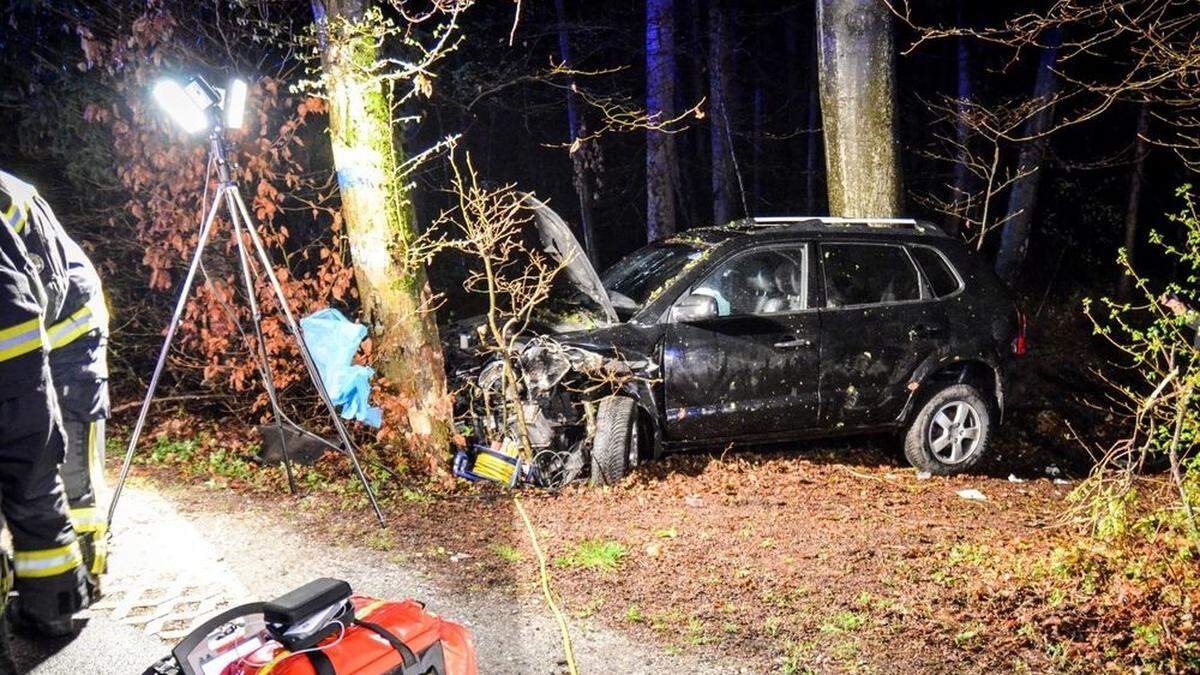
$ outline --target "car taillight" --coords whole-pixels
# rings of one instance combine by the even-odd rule
[[[1027,323],[1025,314],[1018,308],[1016,309],[1017,317],[1017,334],[1013,339],[1011,345],[1012,353],[1017,356],[1022,356],[1026,354],[1028,347],[1026,333]]]

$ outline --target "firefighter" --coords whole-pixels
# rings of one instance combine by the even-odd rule
[[[106,518],[97,501],[104,484],[103,471],[106,420],[109,412],[107,380],[107,314],[99,278],[92,264],[82,250],[66,233],[48,205],[33,187],[0,170],[0,187],[12,201],[3,215],[11,228],[24,218],[24,223],[18,232],[37,267],[48,297],[45,326],[50,346],[49,361],[66,438],[65,458],[61,470],[72,522],[78,534],[85,563],[96,579],[107,570]]]
[[[65,449],[61,421],[48,363],[50,344],[43,322],[48,297],[39,280],[38,265],[60,265],[55,261],[44,261],[29,254],[18,234],[29,222],[18,218],[0,226],[0,508],[12,536],[15,598],[4,612],[18,628],[30,629],[47,636],[61,636],[73,633],[72,615],[89,604],[90,581],[68,513],[67,502],[58,470]],[[0,193],[0,213],[13,213],[11,199]]]

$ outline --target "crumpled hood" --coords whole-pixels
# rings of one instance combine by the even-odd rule
[[[620,320],[597,271],[567,224],[560,216],[532,194],[526,193],[524,200],[534,215],[534,222],[543,251],[555,261],[566,264],[563,272],[574,287],[591,299],[600,307],[609,323],[616,323]]]
[[[654,361],[654,354],[662,333],[658,326],[640,326],[628,323],[620,323],[602,328],[564,333],[554,336],[555,341],[565,346],[586,350],[607,358],[615,358],[627,361]]]

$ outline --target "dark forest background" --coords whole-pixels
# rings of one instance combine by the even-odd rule
[[[816,11],[814,1],[626,0],[599,3],[568,0],[475,3],[463,13],[454,48],[437,65],[426,94],[405,102],[396,138],[410,156],[454,135],[483,180],[535,192],[578,228],[587,201],[601,270],[646,242],[652,225],[647,209],[647,139],[670,134],[676,152],[668,171],[678,231],[744,215],[827,214],[826,170],[818,69]],[[6,65],[0,96],[0,163],[36,184],[99,264],[114,311],[112,370],[140,391],[194,241],[203,196],[205,145],[176,131],[151,101],[150,87],[162,75],[202,74],[218,84],[237,74],[251,81],[249,127],[231,137],[244,189],[285,274],[286,291],[300,315],[331,304],[355,312],[357,302],[333,169],[325,105],[304,83],[318,72],[310,2],[249,0],[114,2],[19,0],[4,6],[0,50]],[[1115,260],[1131,233],[1137,270],[1152,277],[1172,277],[1176,265],[1147,242],[1150,228],[1179,241],[1185,229],[1166,217],[1181,208],[1177,192],[1189,180],[1195,98],[1185,94],[1197,71],[1186,48],[1197,15],[1174,1],[1055,3],[1035,0],[1007,3],[930,0],[894,4],[895,140],[901,160],[904,207],[899,215],[928,219],[969,240],[991,261],[996,255],[1013,188],[1034,186],[1027,253],[1011,279],[1030,315],[1034,334],[1061,309],[1084,330],[1048,333],[1061,342],[1091,331],[1079,299],[1117,294],[1122,270]],[[180,345],[172,354],[172,393],[199,396],[229,410],[261,409],[264,399],[239,395],[255,390],[255,371],[237,302],[228,255],[207,260],[209,279],[189,308]],[[978,225],[938,207],[954,203],[956,185],[978,192],[980,179],[962,180],[944,139],[961,137],[1014,183],[993,196],[982,242]],[[436,153],[411,175],[418,227],[428,227],[451,201],[449,163]],[[651,101],[648,17],[653,10],[674,31],[670,101]],[[467,266],[443,256],[430,271],[433,286],[450,297],[438,313],[442,323],[474,312],[460,291]],[[278,320],[267,318],[266,332],[283,389],[302,380]],[[990,137],[946,112],[962,106],[1014,123],[1007,137]],[[413,38],[428,38],[434,22],[407,24],[419,3],[379,3],[380,11]],[[679,119],[660,131],[647,130],[647,108],[670,106]],[[1058,55],[1056,93],[1038,92],[1049,55]],[[1181,48],[1165,54],[1150,51],[1166,25]],[[714,171],[717,135],[732,143],[728,167]],[[386,43],[384,56],[404,56],[403,39]],[[1045,134],[1029,134],[1040,104]],[[1116,30],[1133,11],[1137,30]],[[582,171],[589,199],[581,200],[577,175]],[[1045,144],[1040,159],[1026,152],[1036,143]]]
[[[878,612],[880,630],[855,637],[885,670],[919,662],[894,648],[905,644],[927,669],[1097,671],[1198,672],[1196,618],[1200,498],[1200,369],[1192,314],[1159,301],[1163,290],[1200,302],[1200,216],[1189,186],[1200,166],[1200,2],[1186,0],[315,0],[11,0],[0,5],[0,167],[34,183],[98,265],[112,312],[111,366],[117,434],[142,395],[197,234],[206,192],[206,144],[175,129],[150,96],[158,78],[199,73],[218,86],[236,74],[250,81],[248,125],[228,137],[239,180],[297,316],[332,305],[369,324],[370,305],[358,296],[348,223],[336,176],[329,111],[339,104],[311,83],[323,73],[313,7],[372,7],[370,26],[391,25],[378,54],[399,69],[462,6],[454,38],[429,73],[407,79],[393,139],[406,157],[438,148],[409,175],[416,229],[429,229],[456,201],[446,139],[457,138],[454,161],[469,159],[482,182],[534,192],[580,231],[589,221],[601,270],[661,234],[743,217],[829,213],[824,119],[816,5],[886,17],[883,31],[846,31],[853,43],[890,43],[896,60],[872,71],[894,82],[894,144],[901,163],[902,207],[892,215],[926,218],[967,241],[990,265],[1000,258],[1029,320],[1031,352],[1017,363],[992,466],[983,474],[924,482],[859,438],[811,459],[686,455],[650,464],[621,486],[532,498],[546,517],[591,529],[576,538],[609,537],[611,524],[662,513],[684,495],[697,532],[711,515],[765,527],[762,552],[741,536],[696,545],[690,567],[672,558],[638,558],[636,573],[570,576],[591,609],[594,589],[636,586],[605,609],[628,616],[642,602],[644,637],[708,641],[701,629],[735,619],[724,608],[750,603],[726,640],[781,661],[781,672],[800,672],[810,638],[839,643],[855,629],[819,624],[824,613]],[[163,396],[175,409],[147,438],[152,462],[195,463],[191,478],[209,480],[233,456],[235,481],[284,488],[276,472],[251,470],[244,451],[258,442],[241,422],[266,415],[226,223],[220,222],[171,358]],[[449,499],[423,511],[434,477],[448,478],[446,437],[415,430],[415,397],[377,376],[374,397],[389,422],[380,434],[356,427],[367,463],[405,481],[384,481],[417,525],[394,528],[408,541],[491,540],[514,522],[498,501]],[[267,350],[289,414],[310,422],[321,409],[260,280]],[[436,315],[441,324],[479,311],[462,288],[472,262],[446,254],[428,269],[432,286],[447,296]],[[349,468],[329,453],[304,481],[347,493]],[[429,329],[415,351],[391,350],[441,373]],[[964,518],[951,488],[978,486],[990,497]],[[385,347],[377,329],[361,356],[384,372]],[[659,627],[653,609],[674,614],[687,598],[704,606]],[[442,382],[430,390],[448,423],[451,397]],[[1117,259],[1128,244],[1141,288]],[[453,575],[475,584],[481,577],[453,559]],[[745,496],[768,511],[728,511]],[[692,493],[705,491],[713,510],[693,509]],[[809,587],[855,597],[838,605]],[[775,506],[824,507],[781,517]],[[785,556],[790,538],[817,547]],[[775,615],[786,608],[796,620],[781,632]],[[677,547],[674,519],[669,541],[654,533],[653,545]],[[650,161],[669,137],[673,159]],[[1037,513],[1021,511],[1030,494],[1041,495]],[[165,460],[178,440],[188,459]],[[849,446],[864,472],[843,465]],[[743,585],[749,563],[763,584]],[[712,551],[737,552],[719,568]],[[854,498],[864,516],[846,517]],[[843,581],[855,569],[862,588]]]

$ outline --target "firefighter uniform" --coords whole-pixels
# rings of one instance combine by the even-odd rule
[[[88,604],[89,580],[72,525],[58,469],[63,456],[64,444],[59,413],[48,364],[49,340],[43,322],[47,296],[39,281],[37,266],[47,264],[30,256],[17,233],[26,224],[16,221],[15,226],[0,226],[0,509],[10,530],[14,552],[14,586],[19,595],[18,616],[47,631],[68,632],[71,615]]]
[[[108,322],[100,281],[95,269],[80,247],[69,237],[49,207],[33,187],[0,170],[0,186],[12,201],[1,215],[12,230],[18,233],[38,268],[39,277],[47,291],[46,332],[50,347],[49,362],[66,437],[65,458],[61,470],[73,524],[78,535],[85,563],[94,576],[105,573],[107,560],[106,520],[97,499],[104,486],[103,470],[106,420],[109,413],[106,354]]]

